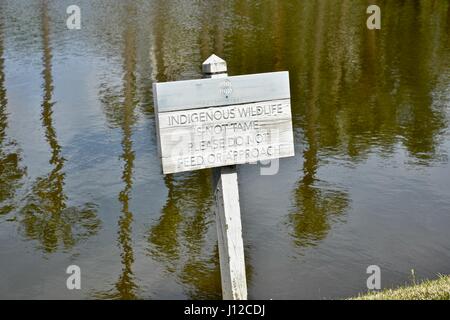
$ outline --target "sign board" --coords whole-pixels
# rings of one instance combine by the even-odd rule
[[[289,72],[277,72],[272,73],[161,83],[154,83],[153,88],[156,115],[158,148],[162,161],[163,173],[167,174],[262,161],[294,156],[294,149],[289,80]]]

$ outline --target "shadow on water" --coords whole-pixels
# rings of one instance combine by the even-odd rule
[[[50,34],[50,20],[48,14],[48,4],[46,0],[42,0],[40,9],[43,55],[43,97],[41,118],[46,138],[51,151],[50,164],[53,169],[46,175],[36,179],[25,199],[25,205],[21,210],[20,218],[21,228],[26,238],[37,241],[40,249],[47,253],[55,252],[59,249],[69,250],[79,242],[96,234],[100,227],[100,220],[96,217],[96,205],[88,203],[82,206],[67,206],[68,198],[64,191],[65,179],[64,167],[65,161],[61,153],[61,148],[58,142],[53,121],[53,108],[55,104],[53,100],[52,53]]]
[[[21,152],[15,141],[8,138],[6,131],[8,126],[7,95],[5,83],[5,70],[4,47],[4,20],[3,15],[0,15],[0,216],[5,216],[15,210],[17,206],[17,202],[15,198],[17,190],[21,187],[23,178],[26,174],[26,169],[21,166]],[[0,3],[0,11],[3,10],[3,3]]]

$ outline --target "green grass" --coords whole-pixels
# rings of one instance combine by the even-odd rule
[[[436,280],[429,280],[409,286],[400,287],[396,289],[390,289],[379,292],[367,293],[351,300],[450,300],[450,276],[441,276]]]

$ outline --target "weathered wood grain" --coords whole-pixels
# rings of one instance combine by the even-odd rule
[[[293,156],[294,152],[291,107],[289,99],[219,107],[160,113],[158,115],[160,149],[163,166],[163,172],[166,174],[239,164],[250,163]]]
[[[238,182],[236,167],[229,167],[221,168],[220,178],[217,186],[218,190],[215,193],[215,206],[219,253],[221,270],[222,291],[224,300],[247,300],[247,288],[245,262],[240,209]]]
[[[153,83],[153,91],[156,95],[155,104],[158,113],[228,105],[249,103],[262,101],[277,100],[290,98],[289,76],[289,72],[275,72],[269,73],[204,79],[159,83]]]
[[[202,68],[203,74],[209,77],[209,78],[213,78],[215,74],[226,74],[227,70],[227,62],[216,55],[212,54],[202,65]]]

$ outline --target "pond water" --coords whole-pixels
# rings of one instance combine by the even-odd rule
[[[345,298],[366,291],[367,266],[379,265],[384,289],[411,281],[411,268],[419,279],[450,273],[450,116],[450,0],[376,1],[382,12],[382,30],[371,31],[366,28],[368,0],[263,1],[107,0],[61,0],[47,1],[1,0],[0,5],[0,298],[166,299],[221,298],[220,277],[210,169],[163,177],[157,153],[152,90],[152,82],[201,78],[201,63],[213,52],[227,60],[230,75],[288,70],[290,74],[296,157],[281,160],[278,175],[262,176],[257,165],[239,166],[240,192],[250,299],[316,299]],[[78,264],[82,273],[82,290],[69,291],[66,287],[66,267]],[[66,29],[66,7],[78,3],[83,18],[80,31]]]

